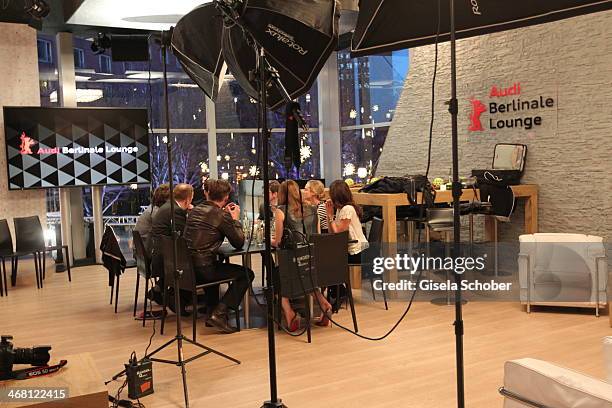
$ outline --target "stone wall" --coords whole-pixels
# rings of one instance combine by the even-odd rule
[[[528,145],[528,156],[523,182],[540,185],[539,232],[571,232],[595,234],[612,240],[612,126],[612,12],[602,12],[547,24],[462,40],[457,43],[459,118],[459,151],[461,175],[469,175],[472,169],[490,168],[495,143],[522,143]],[[433,45],[411,49],[410,69],[380,161],[376,175],[396,175],[424,173],[426,168],[434,52]],[[450,97],[449,43],[439,45],[440,54],[436,92],[436,111],[430,177],[441,176],[448,177],[451,161],[450,118],[445,103]],[[490,102],[510,103],[514,99],[529,100],[541,97],[554,99],[554,107],[499,114],[490,114]],[[523,127],[508,129],[491,129],[489,121],[527,117],[540,116],[543,123],[528,130]],[[515,240],[522,231],[524,207],[519,203],[511,225],[501,227],[502,239]],[[484,131],[468,132],[472,98],[480,100],[488,110],[481,115]],[[520,82],[520,96],[490,97],[491,87],[506,88]]]

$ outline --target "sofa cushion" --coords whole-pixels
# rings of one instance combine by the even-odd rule
[[[548,362],[529,358],[507,361],[504,368],[504,388],[508,391],[521,397],[548,407],[561,408],[612,408],[612,384]],[[526,405],[506,398],[504,408],[510,408],[526,407]]]

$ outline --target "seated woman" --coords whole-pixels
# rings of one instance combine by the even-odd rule
[[[318,180],[309,180],[306,184],[304,191],[304,202],[316,206],[317,210],[317,214],[319,221],[321,233],[328,233],[329,231],[326,207],[324,199],[325,193],[325,188],[322,182]]]
[[[336,180],[330,186],[329,194],[331,199],[326,201],[326,208],[330,232],[337,233],[348,231],[349,235],[349,240],[354,242],[348,244],[348,262],[351,264],[361,264],[361,252],[369,247],[369,245],[363,231],[360,219],[362,214],[361,208],[354,203],[353,197],[350,188],[343,180]],[[335,292],[336,287],[329,287],[330,299],[337,299],[334,303],[334,312],[336,312],[339,298],[343,297],[341,293],[337,294]]]
[[[289,231],[302,233],[308,236],[319,231],[319,225],[315,206],[304,204],[300,201],[300,193],[298,184],[292,180],[288,180],[281,184],[278,196],[278,206],[275,210],[275,233],[272,239],[272,246],[280,247],[283,236],[283,231],[287,228]],[[283,297],[281,300],[281,306],[286,320],[288,331],[293,332],[299,329],[301,317],[292,309],[289,298]],[[327,318],[326,312],[330,310],[331,306],[328,301],[324,298],[320,291],[316,290],[315,293],[318,299],[320,305],[323,309],[323,315],[317,325],[327,326],[330,322]]]

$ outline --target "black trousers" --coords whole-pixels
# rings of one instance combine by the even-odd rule
[[[215,262],[214,265],[194,265],[197,283],[206,283],[231,278],[235,279],[223,296],[221,300],[227,307],[236,310],[240,304],[246,292],[249,288],[254,278],[254,274],[252,270],[240,265],[219,262]],[[206,292],[206,303],[213,302],[214,292],[210,290]]]

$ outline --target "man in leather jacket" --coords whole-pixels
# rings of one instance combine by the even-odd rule
[[[230,184],[224,180],[208,180],[205,189],[207,200],[192,209],[187,220],[184,237],[191,251],[197,281],[202,283],[231,278],[236,278],[218,304],[209,314],[206,323],[215,327],[225,333],[232,333],[237,330],[228,324],[226,313],[228,308],[237,310],[254,277],[253,271],[240,265],[219,262],[217,252],[226,237],[234,248],[242,248],[245,242],[245,238],[240,221],[240,209],[238,205],[233,203],[228,203],[231,190]]]

